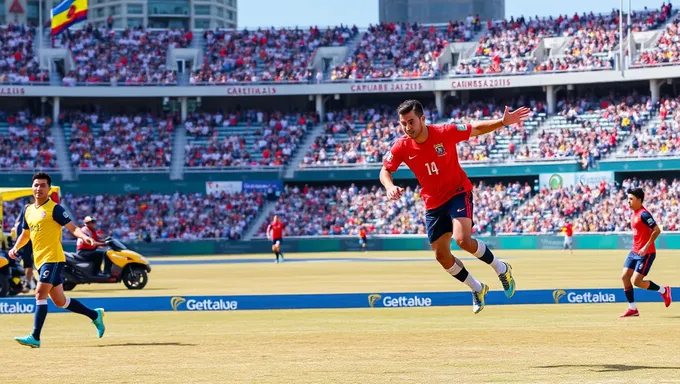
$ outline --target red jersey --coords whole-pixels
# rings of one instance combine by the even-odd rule
[[[631,225],[633,232],[633,247],[632,251],[639,254],[640,249],[646,245],[649,240],[654,229],[657,225],[650,213],[643,206],[642,208],[634,212],[632,216]],[[654,253],[656,252],[655,244],[653,242],[647,250],[647,254]],[[645,256],[644,254],[639,256]]]
[[[366,231],[363,229],[361,229],[359,234],[360,238],[366,238]]]
[[[414,174],[422,188],[421,194],[424,200],[426,209],[434,209],[444,204],[454,196],[472,190],[472,183],[460,165],[457,153],[456,144],[469,139],[472,129],[471,125],[444,124],[440,125],[427,125],[428,137],[425,142],[420,144],[407,136],[397,139],[390,150],[383,159],[383,165],[390,172],[395,172],[403,161]]]
[[[283,234],[284,224],[280,221],[279,221],[274,223],[274,222],[270,224],[270,229],[272,233],[272,239],[281,239],[283,238]]]
[[[573,235],[573,225],[571,224],[566,224],[564,228],[565,233],[567,237],[572,237]]]
[[[76,248],[78,250],[84,250],[86,251],[93,250],[97,249],[97,245],[89,245],[79,238],[77,241]],[[99,237],[97,233],[90,230],[87,226],[84,226],[80,228],[82,232],[91,237],[94,241],[99,242]]]

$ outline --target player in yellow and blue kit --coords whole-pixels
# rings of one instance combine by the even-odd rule
[[[48,312],[47,298],[48,294],[56,306],[84,315],[90,318],[97,329],[99,337],[103,336],[105,329],[103,321],[104,310],[100,308],[93,310],[85,306],[76,299],[67,298],[64,293],[62,283],[62,272],[65,262],[65,257],[61,242],[62,236],[62,227],[66,227],[74,236],[89,244],[93,244],[93,239],[84,234],[80,229],[73,224],[63,207],[51,200],[49,196],[51,185],[51,178],[46,173],[36,173],[32,179],[32,189],[35,200],[33,204],[27,205],[21,215],[23,231],[8,254],[14,260],[18,257],[18,250],[25,246],[30,239],[33,249],[34,263],[39,272],[39,280],[36,290],[36,309],[34,317],[34,331],[27,336],[14,338],[20,344],[36,348],[40,348],[40,334]]]

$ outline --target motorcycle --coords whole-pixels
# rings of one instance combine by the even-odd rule
[[[22,292],[25,285],[25,275],[24,268],[19,264],[10,259],[4,252],[0,252],[0,297],[14,296]]]
[[[133,290],[141,290],[148,284],[148,275],[151,271],[151,267],[149,261],[143,256],[129,249],[119,240],[108,237],[103,240],[107,247],[105,252],[112,265],[110,276],[103,276],[99,274],[100,265],[89,259],[83,258],[76,253],[66,252],[66,263],[63,272],[63,287],[65,291],[71,291],[78,285],[82,284],[103,283],[118,283],[122,281],[127,288]]]

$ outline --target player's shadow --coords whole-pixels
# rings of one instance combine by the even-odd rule
[[[537,366],[533,368],[547,369],[570,368],[582,368],[586,369],[590,368],[592,371],[599,372],[623,372],[641,370],[649,369],[650,370],[680,370],[680,367],[667,367],[653,366],[637,365],[615,364],[585,364],[581,365],[577,364],[565,364],[563,365]]]
[[[96,345],[91,347],[95,348],[118,347],[133,347],[154,346],[169,346],[192,347],[197,345],[195,344],[175,342],[159,342],[157,343],[130,343],[108,344]]]

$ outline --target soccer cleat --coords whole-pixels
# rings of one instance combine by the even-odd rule
[[[634,310],[629,308],[625,313],[619,316],[619,318],[632,317],[638,317],[639,315],[639,313],[637,309]]]
[[[668,307],[669,307],[672,301],[671,290],[670,286],[666,286],[665,289],[665,293],[661,295],[664,301],[665,306]]]
[[[15,337],[15,339],[19,344],[33,348],[40,348],[40,346],[41,342],[39,340],[35,340],[35,339],[32,334],[27,335],[29,336],[21,337]]]
[[[105,330],[105,326],[103,321],[104,313],[104,309],[100,308],[95,309],[95,310],[98,314],[98,316],[96,320],[92,321],[92,322],[95,326],[97,329],[99,338],[102,338],[104,334]]]
[[[514,295],[515,291],[515,281],[512,275],[512,268],[510,264],[506,262],[503,262],[507,268],[505,273],[499,275],[499,280],[501,281],[506,297],[510,298]]]
[[[485,305],[485,296],[488,292],[489,288],[486,284],[482,283],[481,282],[482,290],[479,292],[472,291],[473,305],[473,313],[477,314],[484,309]]]

